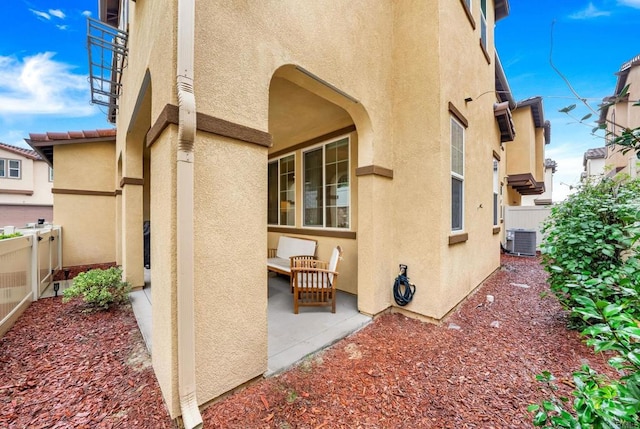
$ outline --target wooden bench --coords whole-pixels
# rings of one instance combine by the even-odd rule
[[[291,275],[291,257],[303,257],[315,258],[317,244],[316,240],[305,239],[301,238],[286,236],[279,236],[278,245],[276,249],[268,249],[267,270],[273,272],[289,276]]]

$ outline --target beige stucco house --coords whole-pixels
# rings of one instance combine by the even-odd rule
[[[49,189],[53,197],[53,223],[62,226],[64,238],[62,242],[63,265],[67,267],[116,263],[116,219],[118,211],[116,207],[117,200],[116,195],[120,190],[116,188],[116,178],[115,145],[116,133],[115,129],[72,132],[31,133],[30,138],[25,140],[50,166],[54,165],[60,173],[53,178],[53,187]]]
[[[134,287],[143,286],[143,222],[151,222],[151,246],[153,366],[172,417],[182,416],[186,427],[199,426],[199,406],[264,373],[267,367],[267,249],[275,247],[281,234],[317,240],[317,257],[327,260],[334,246],[342,246],[339,288],[357,296],[358,311],[372,316],[391,310],[435,322],[443,318],[499,266],[504,198],[518,202],[521,195],[543,192],[544,143],[549,141],[540,99],[515,104],[494,47],[494,24],[509,13],[507,0],[411,2],[366,1],[294,2],[230,2],[187,0],[163,2],[100,0],[100,22],[90,21],[90,58],[109,58],[107,63],[92,63],[93,101],[105,106],[118,131],[114,139],[60,144],[46,137],[34,144],[55,154],[55,166],[76,154],[96,160],[86,168],[100,168],[101,176],[82,185],[83,195],[104,205],[94,220],[113,226],[113,255]],[[401,308],[393,301],[392,286],[400,264],[406,264],[417,291],[411,303]],[[76,194],[78,177],[55,183],[56,204]],[[76,221],[68,212],[63,223]]]
[[[0,228],[6,226],[23,227],[30,223],[36,223],[39,219],[43,219],[47,222],[52,222],[53,198],[51,191],[52,187],[53,173],[48,164],[35,151],[3,143],[0,143]]]
[[[617,73],[618,79],[613,95],[603,100],[603,106],[600,111],[600,124],[606,125],[607,156],[605,161],[606,167],[606,175],[611,176],[621,173],[635,178],[638,173],[638,157],[634,150],[624,151],[622,146],[611,144],[614,138],[621,135],[624,130],[640,127],[640,107],[634,106],[640,98],[640,54],[623,64]]]

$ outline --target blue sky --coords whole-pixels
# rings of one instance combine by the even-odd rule
[[[584,152],[590,148],[604,146],[603,138],[590,135],[591,127],[578,124],[557,110],[577,102],[562,78],[550,67],[551,27],[554,21],[553,61],[579,94],[597,108],[602,98],[612,94],[616,83],[616,73],[622,64],[640,53],[640,36],[636,33],[640,19],[640,0],[510,0],[511,14],[497,23],[495,31],[497,49],[516,101],[535,96],[543,96],[545,116],[552,124],[551,144],[546,147],[546,156],[555,160],[558,166],[554,182],[554,200],[562,199],[579,180]],[[97,17],[97,1],[16,0],[12,2],[4,25],[0,27],[0,142],[22,146],[30,133],[88,130],[111,127],[102,108],[91,105],[88,80],[88,59],[86,47],[87,16]],[[575,114],[582,118],[589,110],[579,106]]]
[[[597,137],[591,136],[592,123],[588,126],[579,124],[558,110],[572,104],[577,104],[575,116],[579,119],[590,112],[573,95],[566,84],[550,65],[551,31],[553,22],[553,63],[568,80],[580,96],[587,99],[590,105],[597,110],[602,98],[613,93],[617,80],[616,73],[622,64],[640,53],[640,37],[637,30],[640,23],[640,0],[510,0],[510,15],[497,23],[495,31],[496,46],[514,97],[519,100],[542,95],[546,119],[551,120],[551,143],[546,146],[546,157],[554,159],[558,164],[554,180],[554,201],[562,199],[570,192],[569,186],[577,185],[583,168],[583,154],[587,149],[604,146],[603,133]]]
[[[0,142],[26,147],[24,140],[31,133],[54,131],[92,130],[112,127],[99,107],[91,105],[88,78],[88,58],[86,46],[87,16],[97,17],[97,0],[84,1],[16,0],[11,3],[4,23],[0,28]]]

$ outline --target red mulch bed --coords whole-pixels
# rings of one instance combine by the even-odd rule
[[[480,289],[438,326],[392,314],[381,316],[365,328],[328,349],[312,356],[288,372],[253,384],[209,406],[203,413],[206,428],[532,428],[526,406],[548,396],[534,376],[548,369],[557,377],[561,393],[570,397],[572,372],[585,362],[598,370],[612,374],[603,355],[594,355],[576,332],[566,330],[565,315],[552,297],[540,298],[547,291],[546,276],[537,258],[521,258],[502,255],[503,268],[486,280]],[[129,306],[106,313],[82,314],[80,304],[62,305],[57,298],[36,301],[0,343],[0,427],[19,428],[97,427],[150,428],[172,427]]]
[[[46,298],[32,303],[13,327],[0,341],[0,428],[87,428],[175,428],[174,424],[169,417],[142,338],[129,305],[100,312],[84,313],[84,305],[78,300],[63,305],[60,298]]]

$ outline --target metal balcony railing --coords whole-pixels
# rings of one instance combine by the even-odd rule
[[[123,70],[126,66],[128,49],[127,45],[128,33],[91,18],[88,18],[87,43],[89,62],[89,79],[91,91],[91,99],[92,103],[107,107],[107,114],[109,122],[114,123],[118,106],[118,100],[122,87],[121,80]]]

